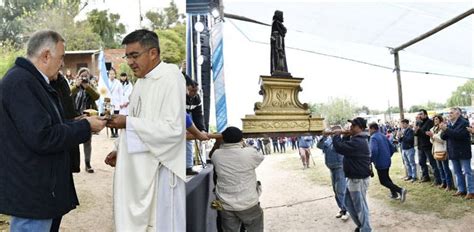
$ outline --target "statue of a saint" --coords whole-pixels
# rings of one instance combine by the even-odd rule
[[[276,10],[273,17],[273,21],[271,29],[271,42],[270,40],[271,48],[271,76],[278,76],[291,77],[291,75],[288,71],[287,62],[286,63],[285,45],[284,38],[287,30],[283,24],[283,11]]]

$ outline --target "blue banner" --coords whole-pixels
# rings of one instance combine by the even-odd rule
[[[211,34],[212,60],[212,69],[214,88],[215,102],[216,114],[217,132],[221,132],[226,129],[227,125],[227,114],[226,97],[225,90],[224,71],[223,48],[223,35],[222,31],[223,23],[219,22],[213,26]]]

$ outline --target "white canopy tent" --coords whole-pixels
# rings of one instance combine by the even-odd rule
[[[284,11],[285,25],[288,29],[286,41],[289,70],[295,76],[304,78],[302,95],[304,100],[312,102],[323,101],[332,96],[343,96],[353,98],[360,104],[379,109],[388,104],[397,105],[396,76],[391,72],[394,68],[394,60],[388,47],[396,47],[428,31],[446,21],[473,7],[471,2],[438,3],[434,2],[408,3],[376,2],[371,3],[311,2],[264,2],[232,1],[224,1],[225,12],[240,15],[270,24],[274,11],[278,9]],[[468,79],[474,78],[473,49],[474,16],[467,18],[420,42],[400,52],[402,71],[415,71],[402,74],[405,97],[408,106],[433,101],[444,102],[453,90]],[[248,100],[249,108],[241,112],[250,113],[254,101],[259,101],[257,80],[259,75],[269,74],[269,43],[270,27],[231,19],[226,19],[225,36],[225,46],[226,82],[236,86],[243,81],[249,85],[248,92],[255,87],[256,91]],[[228,87],[229,110],[232,116],[232,91]],[[431,91],[443,93],[435,96],[429,96]],[[426,91],[426,96],[420,95],[420,91]],[[438,75],[423,75],[416,72]],[[316,91],[307,92],[314,87]],[[243,98],[238,97],[240,104]],[[235,63],[239,63],[239,67],[235,67]]]

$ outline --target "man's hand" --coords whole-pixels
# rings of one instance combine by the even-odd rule
[[[430,137],[433,137],[434,135],[432,131],[427,131],[424,133]]]
[[[474,128],[470,127],[466,127],[468,131],[472,134],[474,134]]]
[[[106,126],[110,128],[114,128],[121,129],[126,128],[126,116],[122,115],[112,115],[112,117],[109,121],[108,119],[107,122]]]
[[[115,167],[116,166],[117,152],[118,151],[113,151],[109,153],[106,157],[104,161],[105,163],[106,164],[112,167]]]
[[[106,123],[106,121],[97,116],[93,116],[91,117],[86,117],[85,119],[89,122],[91,129],[92,132],[99,132],[105,127]]]

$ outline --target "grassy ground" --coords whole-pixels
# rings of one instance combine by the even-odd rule
[[[474,200],[466,200],[460,197],[455,197],[451,196],[455,191],[447,192],[436,187],[431,186],[431,183],[413,183],[403,181],[404,171],[401,161],[401,157],[399,153],[395,153],[392,159],[392,165],[390,171],[391,180],[400,187],[408,189],[408,193],[406,202],[402,204],[395,200],[389,198],[389,190],[380,184],[377,175],[371,180],[369,190],[369,196],[382,200],[385,204],[398,210],[405,210],[417,213],[434,213],[443,218],[449,218],[454,219],[463,217],[467,212],[472,213],[474,209]],[[306,170],[302,170],[302,165],[300,161],[296,159],[291,159],[285,166],[294,170],[300,171],[312,181],[320,185],[327,186],[331,185],[329,172],[325,165],[322,155],[319,155],[319,150],[313,150],[313,156],[317,164]]]
[[[0,213],[0,231],[6,231],[8,229],[8,225],[7,223],[9,219],[9,217],[4,215],[1,215]]]

